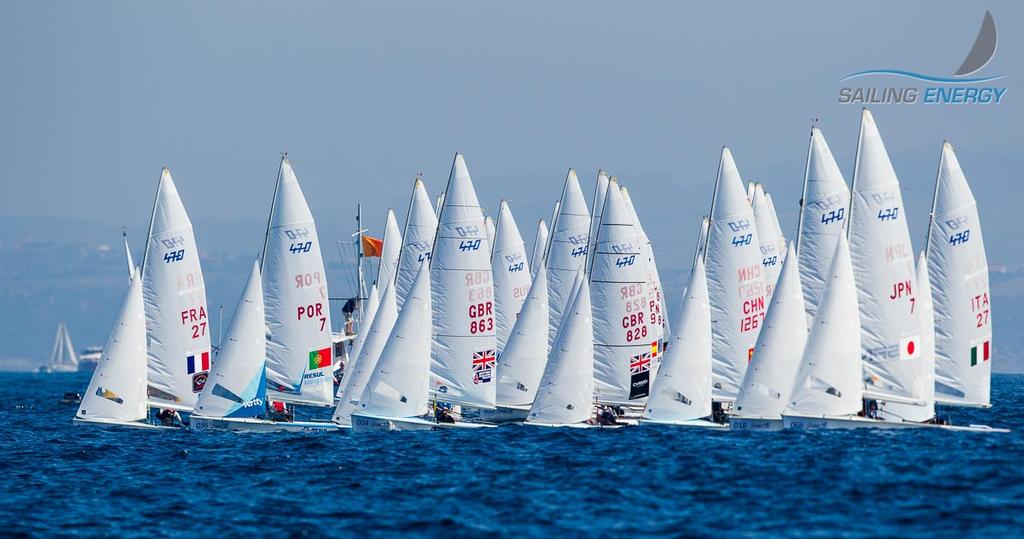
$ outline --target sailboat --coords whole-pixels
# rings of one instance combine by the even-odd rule
[[[538,225],[533,246],[532,255],[530,259],[530,272],[531,278],[534,278],[538,270],[542,266],[547,248],[548,238],[548,228],[546,223],[543,219],[539,219]]]
[[[782,430],[782,414],[787,405],[808,336],[805,308],[797,258],[791,245],[785,256],[777,286],[771,302],[750,363],[744,377],[736,403],[735,412],[730,418],[730,428],[734,430]]]
[[[282,157],[266,232],[261,266],[267,327],[267,363],[268,397],[273,400],[302,405],[329,406],[333,404],[333,385],[332,380],[333,352],[327,282],[315,223],[290,162],[286,155]]]
[[[137,270],[131,280],[128,290],[94,373],[74,419],[75,423],[144,428],[162,428],[146,422],[148,411],[146,396],[147,388],[147,366],[145,318],[141,276]]]
[[[669,325],[667,317],[667,309],[662,285],[655,258],[653,246],[641,223],[628,189],[620,184],[620,190],[626,210],[630,215],[635,228],[639,234],[642,248],[644,254],[645,282],[648,294],[648,304],[650,312],[653,334],[661,347],[661,342],[669,333]]]
[[[652,316],[651,304],[655,301],[647,287],[646,259],[642,239],[624,202],[617,181],[613,178],[609,183],[593,258],[594,262],[589,277],[589,296],[593,303],[593,333],[595,396],[600,403],[606,404],[642,406],[650,390],[650,383],[654,373],[652,362],[656,361],[659,349]]]
[[[590,222],[591,218],[575,171],[570,169],[567,174],[560,199],[556,211],[547,252],[545,259],[548,275],[549,309],[549,349],[553,344],[554,339],[561,324],[562,313],[567,307],[569,297],[577,272],[584,267],[588,255]]]
[[[764,273],[765,289],[765,301],[770,305],[774,289],[780,274],[786,252],[785,240],[781,235],[781,231],[762,184],[758,183],[754,185],[752,206],[759,240],[759,246]]]
[[[354,369],[362,349],[370,332],[372,325],[380,306],[380,298],[376,284],[371,286],[362,320],[360,323],[360,328],[353,340],[351,348],[349,352],[349,362],[345,367],[341,383],[337,389],[336,394],[336,399],[341,399],[346,383]]]
[[[743,184],[730,150],[723,147],[711,210],[708,237],[704,252],[712,317],[713,396],[716,401],[734,402],[751,356],[765,315],[765,282],[757,232],[752,209],[743,190]]]
[[[142,265],[142,291],[146,316],[148,367],[148,406],[191,412],[206,382],[211,362],[211,350],[205,285],[192,226],[169,170],[162,168],[151,216],[147,243]]]
[[[492,272],[483,215],[463,155],[456,154],[442,204],[430,267],[432,294],[445,300],[432,302],[433,324],[432,391],[437,401],[486,409],[495,408],[495,393],[496,341]]]
[[[936,400],[938,404],[986,408],[991,406],[990,389],[992,359],[992,322],[987,258],[976,202],[951,144],[944,141],[941,153],[926,244],[930,280],[933,284],[936,338]]]
[[[672,336],[659,372],[652,385],[651,393],[640,420],[640,424],[662,424],[680,426],[716,428],[727,428],[726,424],[713,422],[707,419],[712,413],[712,401],[711,318],[705,267],[702,257],[695,261],[678,316],[673,325],[676,331]]]
[[[808,321],[813,320],[824,284],[830,276],[828,272],[839,236],[845,233],[850,198],[849,189],[820,129],[812,126],[806,164],[796,242],[796,254],[799,261],[800,274]]]
[[[357,409],[359,401],[371,376],[375,369],[398,317],[396,302],[397,288],[391,283],[386,283],[386,288],[373,320],[365,330],[366,338],[352,364],[345,374],[338,402],[332,417],[332,422],[342,427],[349,427],[352,423],[351,414]]]
[[[430,259],[437,227],[437,218],[423,182],[418,176],[415,181],[404,228],[401,253],[398,261],[396,300],[398,308],[402,307],[422,263]]]
[[[864,371],[865,398],[878,401],[881,417],[894,422],[925,422],[934,418],[934,400],[929,398],[934,384],[934,371],[929,369],[923,353],[923,334],[918,310],[920,306],[912,250],[900,185],[872,116],[866,108],[862,114],[847,230],[858,292],[862,335],[861,340]]]
[[[73,372],[78,372],[79,359],[73,345],[65,323],[63,321],[59,323],[50,358],[49,363],[40,366],[39,371],[46,373]]]
[[[280,422],[267,419],[266,329],[264,314],[264,303],[260,269],[257,260],[252,269],[212,368],[206,385],[200,394],[194,411],[190,419],[190,427],[200,430],[267,431],[321,431],[336,430],[333,425],[300,421]]]
[[[581,268],[575,278],[561,324],[536,396],[525,424],[534,426],[587,428],[594,412],[593,400],[594,394],[594,333],[589,285]]]
[[[526,249],[514,217],[507,202],[503,199],[500,203],[494,243],[491,255],[491,265],[494,282],[494,301],[497,348],[499,358],[504,349],[530,288],[531,279],[526,254]]]

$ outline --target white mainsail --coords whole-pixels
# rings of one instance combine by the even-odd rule
[[[914,259],[899,182],[871,114],[865,109],[863,113],[854,175],[848,229],[849,242],[858,292],[862,333],[861,340],[864,371],[865,395],[883,400],[880,407],[884,417],[898,420],[923,421],[934,417],[934,403],[925,400],[925,386],[934,383],[934,374],[928,371],[923,355],[922,336],[917,301]]]
[[[714,393],[715,399],[732,400],[736,397],[763,321],[765,309],[763,269],[753,211],[746,197],[741,178],[729,149],[723,147],[712,207],[707,244],[704,254],[706,266],[712,315]]]
[[[590,215],[581,189],[575,171],[570,169],[566,178],[553,227],[546,257],[548,276],[549,304],[549,349],[552,344],[561,323],[562,313],[567,306],[571,290],[578,271],[584,267],[588,253]]]
[[[249,278],[220,347],[206,384],[199,396],[195,409],[196,415],[219,418],[262,417],[266,414],[266,332],[263,295],[260,270],[258,262],[253,265]]]
[[[402,236],[394,213],[390,208],[387,213],[381,256],[379,261],[377,278],[375,284],[379,287],[391,286],[395,279],[402,247]]]
[[[548,304],[547,271],[538,271],[530,287],[528,296],[513,327],[506,345],[499,358],[499,366],[497,370],[496,404],[500,406],[530,406],[535,398],[548,358]]]
[[[610,181],[607,173],[603,170],[599,170],[596,182],[593,200],[593,204],[591,208],[591,220],[589,229],[588,246],[588,255],[594,252],[596,248],[597,237],[602,217],[602,212],[604,207],[607,190]],[[592,258],[588,257],[588,264],[587,271],[589,272],[593,264]]]
[[[992,327],[988,264],[976,202],[952,146],[944,142],[934,192],[932,216],[928,231],[927,252],[929,275],[933,290],[936,343],[936,396],[944,404],[986,407],[990,405],[990,391],[992,340]]]
[[[673,326],[677,330],[672,336],[643,414],[644,419],[669,422],[694,420],[710,416],[712,408],[711,318],[705,267],[702,259],[697,258],[676,319]]]
[[[616,180],[612,179],[609,184],[593,258],[594,262],[590,275],[591,298],[594,309],[593,313],[595,394],[599,401],[607,403],[641,402],[648,396],[654,372],[652,368],[659,349],[650,307],[654,300],[648,287],[643,240],[625,204]]]
[[[429,263],[422,265],[390,335],[363,393],[359,399],[357,414],[396,418],[421,416],[428,413],[429,384],[430,380],[431,319],[432,315]]]
[[[420,264],[430,259],[437,226],[437,218],[422,180],[417,178],[412,192],[403,235],[402,249],[398,264],[397,283],[397,306],[401,308],[419,270]]]
[[[290,162],[283,156],[268,224],[261,265],[267,326],[267,360],[268,394],[272,399],[295,403],[325,406],[333,404],[333,385],[331,375],[333,356],[327,282],[315,223]]]
[[[344,366],[343,381],[338,387],[335,394],[336,400],[342,398],[346,384],[352,372],[354,372],[357,361],[369,334],[373,323],[380,306],[380,298],[376,284],[371,286],[362,320],[358,331],[353,339],[351,347],[348,354],[349,362]]]
[[[754,188],[752,205],[757,229],[762,265],[764,270],[765,292],[765,301],[770,304],[774,289],[780,274],[786,252],[785,240],[781,236],[781,232],[771,207],[768,201],[762,184],[758,183]]]
[[[736,403],[737,416],[779,419],[787,404],[801,360],[808,334],[805,306],[798,267],[798,261],[791,244],[786,255],[776,289],[771,302],[749,366],[744,377]]]
[[[396,301],[396,287],[388,286],[385,290],[372,322],[363,328],[366,336],[357,356],[353,356],[353,362],[346,370],[342,385],[339,391],[339,400],[332,418],[332,422],[343,425],[351,425],[351,414],[357,409],[358,401],[363,394],[367,383],[375,369],[398,317]]]
[[[163,168],[153,209],[142,269],[142,289],[146,314],[148,357],[148,395],[151,406],[191,410],[208,376],[211,349],[205,284],[192,226],[168,169]]]
[[[857,305],[858,296],[854,278],[849,246],[844,235],[837,239],[834,255],[815,318],[811,325],[789,401],[785,413],[818,416],[840,416],[857,414],[862,408],[863,388],[862,377],[860,316]]]
[[[133,277],[99,361],[75,417],[81,420],[114,423],[139,422],[147,418],[147,376],[146,331],[141,278],[137,270]]]
[[[694,259],[691,268],[695,266],[697,259],[704,260],[704,253],[706,249],[706,244],[708,237],[710,223],[708,216],[703,216],[694,254]]]
[[[484,218],[463,155],[456,154],[441,210],[431,266],[431,290],[438,300],[433,302],[433,388],[438,400],[492,409],[495,405],[496,342],[492,275],[489,257],[490,249],[486,236]]]
[[[78,367],[79,359],[71,340],[66,324],[63,321],[59,323],[48,367],[51,371],[60,372],[72,372],[76,371]]]
[[[669,322],[667,316],[667,306],[663,289],[655,258],[653,246],[643,227],[631,198],[629,191],[625,186],[620,186],[620,191],[625,206],[640,236],[644,257],[645,278],[648,297],[648,306],[651,317],[654,340],[662,340],[669,332]]]
[[[126,231],[123,230],[122,233],[127,267],[128,271],[129,281],[130,281],[135,270],[135,265],[134,260],[132,256],[129,244],[127,237]]]
[[[552,424],[570,424],[586,422],[593,415],[594,372],[594,358],[592,314],[588,282],[580,269],[571,290],[570,297],[571,303],[566,310],[536,396],[527,419],[529,423]]]
[[[500,204],[494,244],[491,255],[491,264],[494,282],[495,313],[497,348],[500,357],[529,292],[531,280],[525,246],[514,217],[507,202],[502,200]]]
[[[812,320],[816,312],[822,289],[829,276],[832,255],[839,237],[844,234],[850,198],[849,189],[821,131],[815,127],[811,131],[796,243],[796,249],[808,320]]]
[[[538,225],[533,246],[532,255],[530,259],[530,272],[531,278],[535,277],[539,269],[543,266],[548,240],[548,227],[544,220],[540,218]]]

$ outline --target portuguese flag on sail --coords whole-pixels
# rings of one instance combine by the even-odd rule
[[[309,353],[309,371],[332,366],[332,361],[331,348],[330,347],[319,350],[314,350]]]
[[[990,358],[990,341],[985,341],[971,348],[970,361],[970,366],[976,366],[980,359],[987,362]]]

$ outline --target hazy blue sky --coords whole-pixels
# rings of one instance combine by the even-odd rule
[[[445,185],[454,151],[464,152],[483,204],[493,213],[501,197],[508,198],[529,243],[537,217],[548,216],[568,167],[575,167],[589,193],[597,168],[609,169],[630,186],[663,268],[688,268],[699,217],[707,211],[721,145],[731,145],[744,178],[764,181],[775,198],[786,232],[793,235],[810,120],[817,117],[846,175],[851,171],[860,106],[837,104],[840,77],[867,68],[898,68],[949,77],[966,56],[987,7],[999,27],[999,51],[981,74],[1005,74],[1009,90],[999,106],[877,106],[873,110],[903,184],[916,246],[920,249],[941,140],[953,140],[981,205],[991,264],[1024,265],[1018,219],[1024,133],[1024,96],[1017,94],[1024,47],[1024,5],[1020,2],[844,2],[694,4],[678,2],[352,3],[330,2],[6,2],[0,22],[0,154],[3,158],[0,217],[68,218],[131,226],[140,249],[160,166],[169,165],[197,227],[198,243],[236,243],[238,251],[256,253],[281,151],[289,151],[326,243],[349,235],[356,201],[364,204],[371,228],[379,231],[385,208],[394,206],[403,220],[412,178],[421,171],[433,196]]]

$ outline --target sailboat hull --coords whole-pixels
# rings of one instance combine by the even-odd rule
[[[728,424],[717,423],[701,419],[672,421],[645,419],[639,419],[639,425],[644,426],[664,426],[683,427],[698,428],[717,429],[724,430],[729,428]]]
[[[134,428],[155,430],[160,429],[167,429],[176,430],[180,427],[176,427],[157,425],[136,421],[93,420],[76,418],[73,419],[73,423],[79,425]]]
[[[1009,429],[995,428],[984,425],[953,425],[932,423],[884,421],[855,416],[826,417],[816,416],[783,415],[783,422],[786,429],[801,430],[870,428],[883,429],[935,429],[965,432],[1010,433]]]
[[[731,416],[729,419],[729,429],[736,431],[759,431],[763,432],[772,431],[780,431],[784,429],[784,423],[781,417],[776,418],[754,417],[743,417]]]
[[[533,427],[556,428],[592,429],[595,428],[599,429],[601,428],[608,429],[621,428],[629,425],[620,423],[612,425],[602,425],[582,423],[561,423],[557,424],[551,423],[523,422],[521,425]]]
[[[352,414],[352,428],[354,432],[397,431],[416,431],[435,430],[439,427],[436,423],[420,418],[385,418]]]
[[[192,415],[189,427],[196,430],[221,430],[243,432],[291,432],[324,433],[336,432],[343,429],[338,425],[330,423],[299,421],[287,422],[279,422],[254,418],[221,418],[207,417]]]
[[[468,419],[485,423],[498,424],[516,423],[525,421],[529,413],[529,406],[523,407],[508,407],[499,405],[494,409],[473,408],[463,407],[462,412],[462,417]]]

